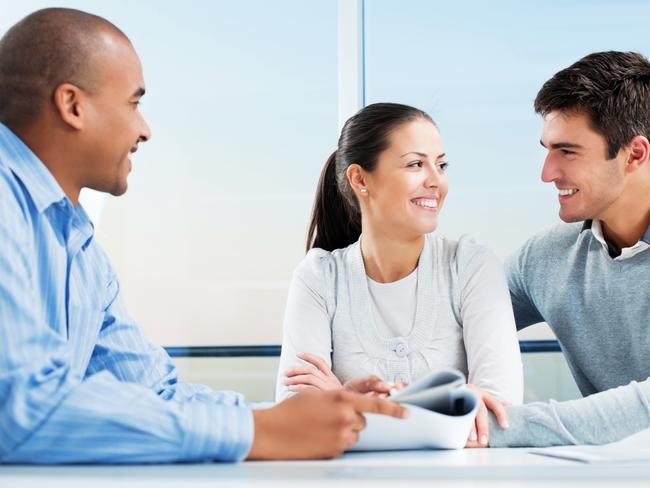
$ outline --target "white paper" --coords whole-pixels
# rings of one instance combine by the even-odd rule
[[[617,442],[596,446],[572,446],[548,448],[532,450],[531,453],[541,455],[595,464],[633,464],[646,463],[650,462],[650,428],[642,431]]]
[[[375,414],[366,414],[367,426],[360,434],[359,442],[350,450],[361,451],[421,449],[458,449],[465,446],[470,430],[475,418],[479,400],[476,394],[464,387],[465,377],[459,370],[447,369],[430,373],[395,395],[390,397],[407,407],[410,415],[406,420]]]

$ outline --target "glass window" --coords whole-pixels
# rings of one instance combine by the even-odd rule
[[[364,0],[365,58],[365,104],[387,101],[411,104],[429,112],[439,125],[449,162],[449,192],[441,218],[440,232],[452,238],[468,233],[504,258],[516,250],[527,238],[558,221],[559,206],[554,185],[541,183],[540,174],[545,153],[539,143],[542,121],[533,111],[533,101],[542,84],[554,74],[590,52],[613,50],[636,51],[650,55],[650,40],[644,35],[650,4],[642,1],[548,1],[535,6],[511,0],[442,2],[406,0],[398,4],[390,0]],[[519,337],[532,339],[553,337],[545,325],[527,328]]]
[[[404,0],[397,5],[393,0],[365,0],[365,102],[393,101],[410,104],[427,110],[438,123],[449,160],[449,193],[441,219],[440,232],[453,238],[467,232],[503,257],[516,250],[526,238],[557,221],[558,205],[554,186],[541,183],[540,176],[544,153],[539,143],[542,120],[532,110],[533,101],[542,84],[556,72],[591,52],[609,50],[632,50],[650,54],[650,40],[644,34],[650,11],[650,4],[642,1],[548,1],[533,5],[510,0],[441,2],[422,0]]]
[[[337,3],[329,0],[233,1],[80,1],[61,1],[58,5],[79,8],[108,18],[130,37],[142,60],[147,92],[141,108],[152,129],[153,137],[133,158],[134,167],[126,196],[92,201],[94,214],[102,207],[95,232],[118,272],[128,307],[153,341],[169,345],[278,344],[282,336],[281,324],[288,285],[293,269],[304,254],[304,240],[315,188],[322,165],[337,141]],[[3,5],[0,33],[27,14],[52,2],[27,0]]]

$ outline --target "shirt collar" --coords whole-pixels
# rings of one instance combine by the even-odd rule
[[[64,192],[53,176],[42,162],[21,139],[6,126],[0,122],[0,158],[21,181],[35,204],[37,210],[40,214],[56,202],[64,202],[67,198]]]
[[[580,234],[587,230],[590,230],[594,236],[606,249],[612,257],[619,256],[623,250],[620,250],[606,240],[602,230],[602,223],[598,220],[586,220],[581,229]],[[640,246],[647,247],[646,245],[650,245],[650,224],[639,241],[639,242],[630,248],[624,248],[627,249],[632,249]]]

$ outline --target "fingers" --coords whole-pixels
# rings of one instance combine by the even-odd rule
[[[482,445],[477,441],[472,441],[468,440],[465,446],[465,448],[482,448],[487,447]]]
[[[373,375],[365,379],[363,386],[365,387],[365,392],[372,392],[382,394],[387,394],[391,391],[391,387],[383,382],[382,379]]]
[[[320,372],[326,375],[332,374],[329,366],[325,362],[325,361],[311,354],[307,353],[302,353],[297,355],[297,357],[309,363],[314,365]]]
[[[310,385],[297,384],[299,385],[291,385],[288,387],[289,391],[295,392],[316,391],[320,390],[320,389],[314,386]]]
[[[509,423],[507,417],[507,413],[506,408],[507,404],[498,400],[475,385],[469,384],[468,383],[467,388],[478,394],[482,404],[492,411],[500,427],[504,429],[509,428]]]
[[[476,417],[473,422],[467,442],[465,446],[467,448],[479,448],[486,447],[479,443],[478,439],[476,421]]]
[[[477,414],[475,424],[476,422],[476,428],[478,440],[479,444],[483,447],[488,447],[489,437],[488,410],[483,402],[481,402]]]
[[[326,389],[326,385],[323,379],[313,374],[300,374],[292,377],[288,377],[284,380],[284,384],[288,386],[297,385],[310,385],[319,389]]]
[[[502,402],[499,401],[487,394],[484,394],[483,399],[487,407],[492,411],[496,418],[498,423],[501,428],[505,429],[509,428],[509,424],[507,418],[507,413],[505,407]]]
[[[409,414],[406,408],[396,403],[377,397],[348,393],[347,396],[357,411],[358,412],[375,413],[403,419],[407,418]],[[343,395],[347,392],[340,392]]]
[[[355,378],[345,383],[344,388],[349,391],[352,391],[364,394],[369,393],[380,394],[387,395],[390,391],[390,387],[383,382],[379,377],[373,375],[366,378]]]
[[[346,428],[348,441],[346,447],[346,449],[353,447],[359,440],[360,432],[366,428],[367,422],[365,416],[361,413],[354,410],[353,417],[348,427]]]
[[[475,421],[475,425],[470,432],[466,447],[489,447],[489,411],[492,411],[500,427],[505,429],[509,427],[507,416],[506,407],[502,402],[497,400],[489,394],[474,385],[468,385],[468,388],[478,394],[480,401]]]
[[[476,423],[474,420],[468,439],[468,441],[473,442],[477,442],[478,440],[476,425]]]
[[[298,366],[284,372],[285,376],[288,377],[305,374],[316,374],[317,370],[312,366]]]
[[[351,430],[347,436],[348,438],[345,449],[347,449],[351,448],[358,442],[359,438],[359,433],[360,431],[353,430],[352,432]]]
[[[300,365],[285,371],[285,377],[284,384],[288,385],[306,383],[317,387],[322,390],[341,389],[342,385],[336,376],[330,371],[325,363],[311,355],[305,353],[297,356],[300,358],[308,359],[316,362],[322,368],[327,372],[324,372],[312,363],[308,364]]]
[[[364,430],[367,424],[366,418],[360,413],[357,412],[358,422],[358,431],[360,431]]]

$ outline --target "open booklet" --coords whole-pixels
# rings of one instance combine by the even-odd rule
[[[367,426],[360,434],[359,441],[350,451],[422,449],[457,449],[465,446],[478,406],[478,397],[464,386],[466,382],[463,374],[455,370],[443,370],[431,373],[391,396],[391,400],[404,404],[408,407],[410,415],[404,420],[376,414],[366,414]]]

